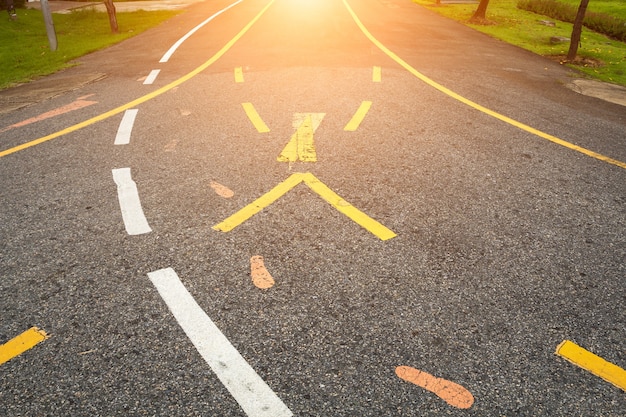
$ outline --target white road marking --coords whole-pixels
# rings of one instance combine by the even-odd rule
[[[117,185],[118,198],[122,215],[126,230],[129,235],[136,235],[148,233],[152,231],[146,219],[142,209],[136,185],[136,183],[132,180],[130,168],[112,169],[113,179]]]
[[[129,109],[126,110],[118,128],[114,144],[117,145],[127,145],[130,141],[131,134],[135,119],[139,109]]]
[[[260,377],[246,361],[198,304],[182,283],[176,273],[171,267],[148,273],[151,281],[184,331],[198,351],[224,385],[249,417],[290,417],[294,415],[264,381]]]
[[[152,84],[156,79],[160,72],[159,68],[154,70],[153,69],[144,81],[143,84],[146,85]]]
[[[159,62],[162,63],[168,62],[171,56],[181,44],[203,26],[208,23],[216,17],[229,9],[242,2],[244,0],[239,0],[234,3],[219,11],[195,27],[177,41],[162,57]]]

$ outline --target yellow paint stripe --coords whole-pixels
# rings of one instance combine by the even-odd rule
[[[356,131],[365,117],[367,113],[371,107],[372,103],[371,101],[363,101],[352,118],[345,127],[343,131]]]
[[[381,82],[382,78],[382,71],[381,67],[377,66],[374,66],[373,68],[373,72],[372,76],[373,82]]]
[[[243,83],[244,81],[244,79],[242,67],[236,67],[234,71],[234,76],[236,84],[237,83]]]
[[[576,365],[586,370],[625,391],[626,391],[626,371],[623,369],[588,351],[569,340],[564,340],[557,348],[555,353]]]
[[[311,189],[340,212],[379,238],[384,241],[392,238],[397,235],[392,231],[354,207],[334,192],[311,173],[294,173],[263,196],[243,208],[220,223],[212,227],[215,231],[229,232],[277,200],[300,183],[303,182]]]
[[[0,346],[0,365],[30,349],[47,338],[46,332],[35,327],[31,328]]]
[[[218,231],[227,232],[232,230],[277,200],[282,196],[301,182],[303,181],[303,174],[299,173],[294,173],[284,181],[256,200],[243,208],[220,223],[212,227],[213,229]]]
[[[266,133],[270,131],[270,130],[267,126],[263,121],[258,113],[252,104],[253,103],[242,103],[242,105],[246,114],[258,132],[262,133]]]
[[[525,131],[562,146],[610,164],[626,169],[626,163],[606,156],[571,143],[554,136],[531,127],[480,105],[452,91],[422,74],[386,47],[371,34],[361,22],[347,2],[347,0],[342,0],[357,25],[368,39],[383,52],[406,70],[419,79],[432,87],[449,96],[471,107],[488,115],[518,128]]]
[[[275,0],[270,0],[268,4],[238,33],[208,60],[198,67],[182,77],[152,92],[119,107],[67,128],[54,133],[34,140],[0,152],[0,158],[34,146],[51,140],[72,132],[76,131],[93,124],[111,117],[127,110],[133,108],[166,92],[182,84],[200,73],[216,62],[219,59],[250,29],[271,6]]]
[[[306,173],[303,178],[304,182],[315,192],[340,212],[348,217],[383,241],[396,237],[395,233],[353,206],[338,195],[318,179],[312,173]]]

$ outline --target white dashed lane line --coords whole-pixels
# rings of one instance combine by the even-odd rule
[[[249,417],[290,417],[294,415],[241,355],[198,304],[182,283],[176,273],[171,267],[148,273],[150,279],[176,319],[197,350],[230,393]]]
[[[112,169],[113,179],[117,185],[118,198],[122,215],[126,230],[129,235],[136,235],[148,233],[152,231],[146,219],[141,206],[136,184],[131,177],[131,172],[130,168]]]

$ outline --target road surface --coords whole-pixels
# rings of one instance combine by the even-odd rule
[[[574,74],[558,64],[487,37],[404,0],[217,0],[193,5],[186,12],[131,40],[81,59],[79,66],[47,78],[56,84],[79,80],[48,99],[0,115],[0,344],[0,355],[10,356],[0,367],[0,416],[624,416],[626,409],[623,369],[626,363],[626,108],[566,89]]]

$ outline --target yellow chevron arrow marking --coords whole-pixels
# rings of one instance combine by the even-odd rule
[[[0,346],[0,365],[30,349],[47,338],[46,332],[35,327],[33,327]]]
[[[277,158],[278,162],[293,162],[297,161],[308,162],[316,162],[317,158],[314,143],[314,133],[324,117],[325,113],[296,113],[294,116],[293,125],[296,131],[292,136],[290,140]]]
[[[380,239],[384,241],[395,237],[395,233],[353,206],[334,192],[311,173],[295,173],[267,193],[212,228],[217,231],[227,232],[232,230],[277,200],[297,185],[303,182],[313,191],[339,211]]]
[[[626,392],[626,370],[623,369],[588,351],[569,340],[565,340],[557,347],[556,354],[566,359],[576,365],[620,388]]]

